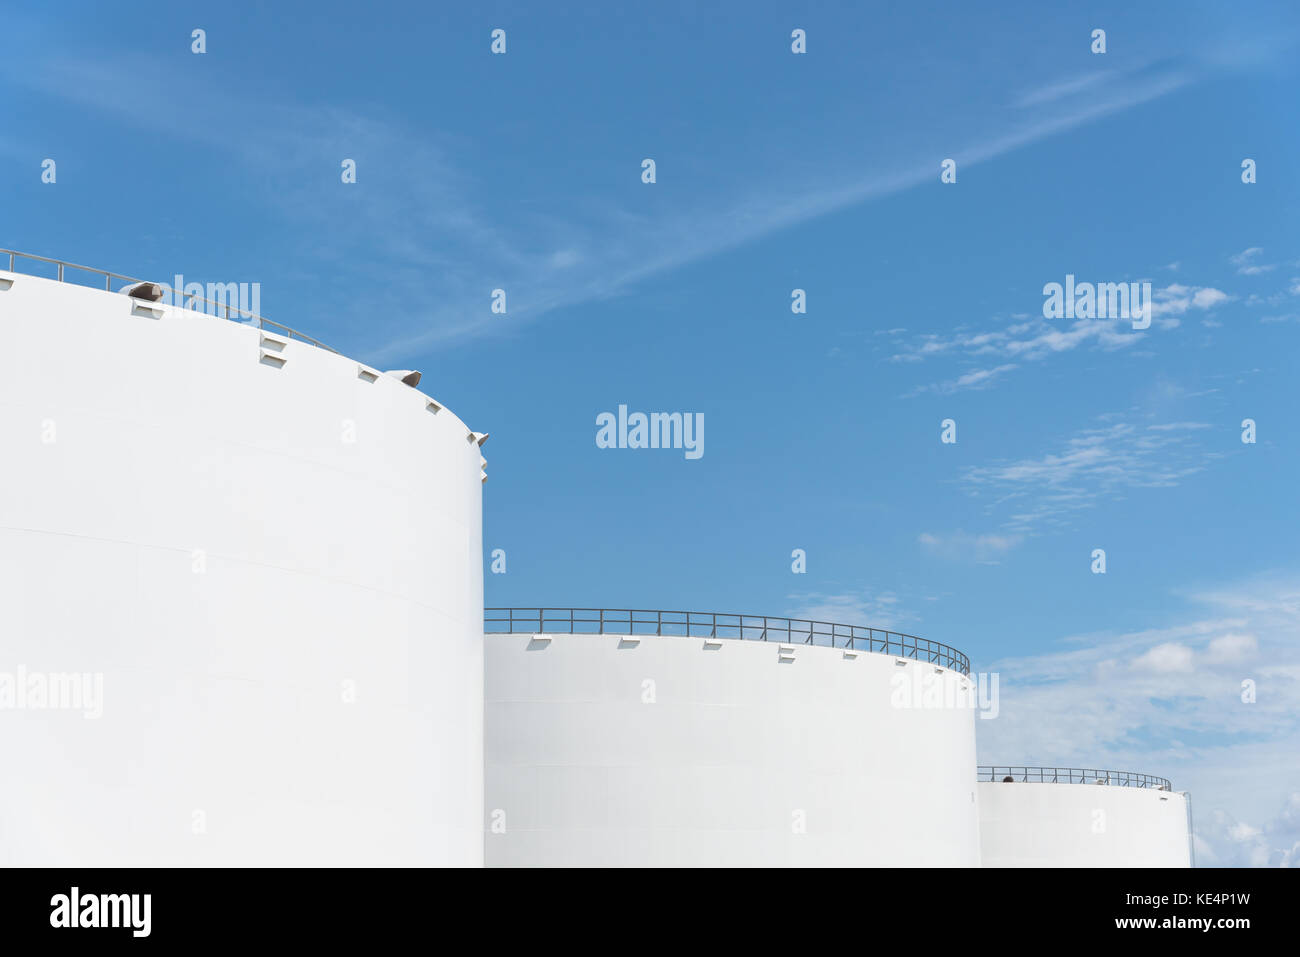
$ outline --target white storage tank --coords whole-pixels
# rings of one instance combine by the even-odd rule
[[[487,609],[486,617],[486,859],[489,866],[611,865],[616,866],[979,866],[973,695],[966,656],[938,643],[877,630],[761,616],[576,609]]]
[[[481,436],[409,383],[267,323],[230,321],[161,302],[147,285],[123,295],[121,278],[90,272],[94,288],[63,281],[65,265],[34,263],[57,278],[37,278],[3,254],[0,275],[0,746],[6,769],[0,795],[0,866],[482,864],[482,681]]]
[[[1139,773],[1091,769],[986,766],[979,769],[979,804],[982,857],[984,867],[1190,867],[1189,796],[1172,790],[1169,780]]]

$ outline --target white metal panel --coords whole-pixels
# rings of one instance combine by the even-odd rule
[[[258,329],[171,307],[152,312],[135,309],[128,297],[23,275],[1,274],[0,365],[0,672],[102,674],[102,718],[49,708],[0,706],[0,746],[7,768],[0,796],[0,865],[333,864],[480,864],[482,860],[482,594],[480,450],[451,411],[429,414],[426,396],[386,376],[367,382],[354,361],[298,341],[267,342]]]
[[[1190,861],[1186,796],[1181,792],[1154,789],[1078,783],[984,782],[978,784],[982,857],[984,867],[1189,867]]]
[[[818,865],[979,866],[973,711],[970,707],[900,707],[895,675],[960,685],[969,679],[913,660],[900,667],[893,656],[770,642],[651,636],[488,634],[486,643],[486,855],[489,866],[544,865]]]

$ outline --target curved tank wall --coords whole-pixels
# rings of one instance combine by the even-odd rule
[[[0,616],[0,749],[6,765],[0,796],[0,865],[482,864],[482,605],[480,449],[462,421],[410,387],[333,353],[245,325],[174,308],[153,310],[119,294],[0,272]]]
[[[486,639],[486,859],[489,866],[629,865],[979,866],[973,708],[959,703],[971,681],[957,672],[884,654],[748,640],[582,634],[487,634]],[[955,692],[926,702],[901,690],[906,687]]]
[[[978,786],[981,849],[984,867],[1190,867],[1190,858],[1186,796],[1181,792],[1144,788],[1075,783],[981,782]]]

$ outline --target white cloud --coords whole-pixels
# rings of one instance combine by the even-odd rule
[[[1285,796],[1281,811],[1262,825],[1256,826],[1237,820],[1227,810],[1216,808],[1196,822],[1196,853],[1198,866],[1226,867],[1300,867],[1300,791]]]
[[[974,333],[960,332],[948,337],[931,334],[921,335],[890,357],[893,362],[919,362],[949,353],[958,353],[971,358],[995,356],[1016,360],[974,370],[944,381],[919,386],[907,393],[905,398],[923,393],[950,394],[955,392],[988,387],[996,379],[1017,368],[1020,363],[1037,361],[1072,350],[1090,342],[1105,350],[1125,348],[1141,340],[1145,334],[1115,320],[1079,319],[1064,329],[1038,317],[1014,323],[1002,329]]]
[[[1258,642],[1255,636],[1248,634],[1237,634],[1233,633],[1214,638],[1209,644],[1207,654],[1207,660],[1214,663],[1228,663],[1240,661],[1253,657],[1258,649]]]
[[[1208,309],[1231,299],[1228,295],[1218,289],[1210,288],[1197,289],[1192,298],[1192,307],[1200,309]]]
[[[964,390],[985,388],[992,384],[995,379],[1004,374],[1017,368],[1016,364],[1008,363],[991,368],[974,370],[964,374],[952,380],[920,387],[903,397],[907,397],[926,391],[945,395]]]
[[[998,495],[988,510],[1011,509],[1002,526],[1015,534],[1031,534],[1043,525],[1064,525],[1071,514],[1093,506],[1097,501],[1122,489],[1171,487],[1205,468],[1205,463],[1220,454],[1202,451],[1194,435],[1210,427],[1208,423],[1188,422],[1154,423],[1142,426],[1118,420],[1099,428],[1086,429],[1066,440],[1062,449],[1038,456],[967,468],[960,479],[973,494],[991,492]]]
[[[1276,264],[1263,264],[1258,262],[1258,258],[1264,250],[1259,247],[1251,247],[1231,257],[1230,262],[1237,267],[1237,273],[1243,275],[1258,275],[1276,269]]]
[[[890,357],[891,362],[917,363],[947,355],[971,359],[1005,358],[1012,361],[981,367],[952,378],[918,386],[904,394],[905,398],[925,393],[944,394],[987,387],[1021,364],[1040,361],[1087,346],[1112,351],[1130,347],[1143,340],[1148,333],[1133,329],[1130,321],[1109,319],[1077,319],[1065,327],[1040,315],[1025,317],[1020,313],[1018,320],[1000,328],[972,332],[961,330],[949,335],[926,333],[915,336],[911,342],[901,344]],[[1218,288],[1175,283],[1153,291],[1150,311],[1156,328],[1167,331],[1180,327],[1179,317],[1191,310],[1207,311],[1234,298]]]
[[[969,560],[984,564],[996,564],[1008,552],[1023,540],[1023,536],[1016,534],[969,534],[961,530],[946,534],[920,533],[917,541],[931,553],[950,560]]]
[[[1190,673],[1193,669],[1193,651],[1185,645],[1175,642],[1170,642],[1155,646],[1134,660],[1133,667],[1137,669],[1165,673]]]
[[[841,593],[798,593],[786,596],[791,608],[790,617],[823,622],[890,629],[897,628],[912,617],[902,610],[900,599],[891,592],[872,593],[867,591],[853,591]]]
[[[1035,88],[1023,94],[1015,100],[1014,105],[1021,108],[1052,103],[1065,98],[1076,95],[1112,81],[1119,75],[1119,71],[1106,70],[1068,79]]]
[[[1156,317],[1185,314],[1189,309],[1208,310],[1222,303],[1231,301],[1233,297],[1222,291],[1212,287],[1196,287],[1179,284],[1172,284],[1153,292],[1152,315]]]

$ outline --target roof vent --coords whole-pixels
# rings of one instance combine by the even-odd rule
[[[418,386],[422,377],[422,373],[414,370],[395,370],[384,373],[387,375],[398,379],[403,383],[409,386],[414,387]]]
[[[138,282],[125,287],[119,291],[133,298],[153,302],[160,302],[163,297],[163,291],[159,284],[151,282]]]

